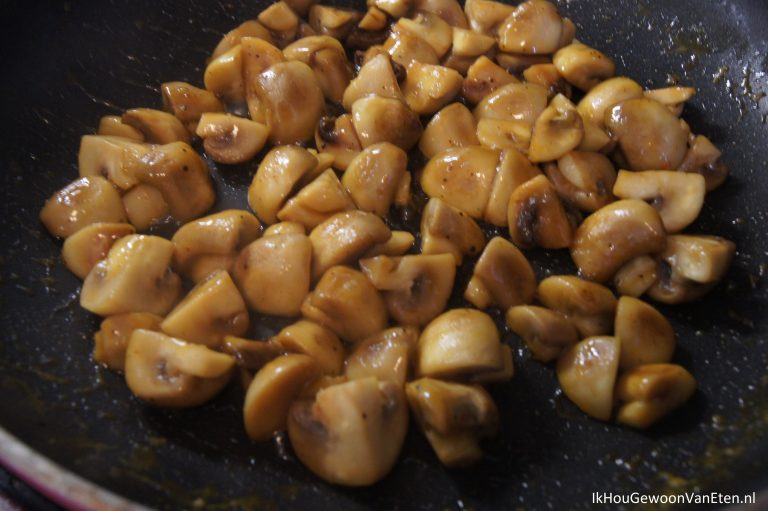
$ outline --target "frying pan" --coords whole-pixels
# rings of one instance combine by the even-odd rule
[[[646,433],[588,419],[560,394],[552,369],[530,360],[518,339],[507,333],[503,339],[515,349],[516,375],[511,383],[491,388],[501,411],[502,433],[487,444],[485,461],[469,469],[449,470],[440,466],[425,440],[411,427],[401,458],[390,475],[371,488],[347,489],[324,484],[300,465],[282,436],[272,443],[255,444],[246,439],[241,422],[242,389],[234,384],[209,404],[193,410],[169,411],[148,408],[131,396],[120,376],[96,366],[89,354],[98,320],[77,307],[78,281],[64,269],[59,256],[60,244],[41,227],[36,216],[45,199],[75,177],[79,136],[93,131],[100,116],[136,106],[160,106],[158,87],[164,81],[183,80],[200,85],[205,58],[223,33],[263,9],[264,1],[83,0],[22,2],[5,0],[0,34],[4,51],[2,87],[2,215],[0,386],[0,425],[18,441],[14,448],[30,448],[70,472],[135,502],[161,509],[388,509],[587,509],[593,492],[640,493],[715,491],[749,493],[768,487],[768,337],[766,269],[768,262],[768,126],[768,75],[768,5],[763,0],[701,1],[695,0],[567,0],[558,6],[577,23],[579,38],[615,57],[619,71],[652,88],[677,80],[700,89],[683,114],[695,132],[707,135],[722,149],[733,177],[708,197],[699,221],[687,231],[718,234],[736,241],[739,250],[726,280],[702,301],[686,306],[660,307],[680,336],[675,358],[698,378],[699,390],[691,402]],[[212,165],[221,206],[245,207],[244,192],[254,167],[217,168]],[[572,269],[566,253],[529,253],[539,277]],[[273,320],[257,317],[251,335],[262,338],[283,325]],[[0,457],[7,459],[12,445],[4,442]]]

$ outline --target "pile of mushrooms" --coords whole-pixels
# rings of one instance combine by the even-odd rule
[[[124,374],[131,392],[151,406],[194,407],[211,399],[234,378],[244,385],[244,429],[254,441],[266,441],[285,429],[296,456],[320,478],[341,485],[370,485],[385,476],[397,460],[411,416],[445,466],[463,466],[482,458],[481,441],[496,434],[501,422],[491,386],[508,383],[514,372],[512,349],[486,309],[498,309],[536,361],[553,364],[565,395],[591,417],[644,429],[684,403],[695,392],[696,379],[673,361],[676,339],[670,323],[640,296],[671,305],[698,299],[723,280],[734,254],[734,244],[717,236],[683,232],[697,220],[707,193],[723,183],[729,171],[709,139],[694,133],[680,115],[695,91],[687,86],[648,90],[619,75],[611,58],[575,39],[575,25],[546,0],[528,0],[516,6],[483,0],[383,0],[368,0],[364,12],[317,4],[310,0],[281,0],[223,36],[208,61],[201,88],[181,81],[161,85],[163,109],[138,108],[101,119],[97,132],[81,138],[78,178],[47,200],[39,216],[51,235],[63,239],[63,264],[82,280],[81,307],[104,318],[95,337],[94,360]],[[215,193],[209,171],[210,164],[253,164],[255,171],[242,208],[213,212]],[[538,279],[524,252],[530,248],[568,249],[579,273]],[[252,339],[250,326],[258,315],[293,318],[293,322],[267,339]],[[419,214],[418,232],[391,229],[391,217]],[[178,225],[170,240],[152,233],[158,223]],[[466,268],[469,280],[456,278]]]

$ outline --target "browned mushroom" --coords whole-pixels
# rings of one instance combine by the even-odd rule
[[[340,170],[345,170],[354,157],[362,150],[362,148],[353,124],[351,114],[344,114],[338,117],[322,117],[318,123],[315,133],[315,143],[317,148],[321,154],[325,153],[333,156],[333,167]]]
[[[531,305],[518,305],[509,308],[506,312],[506,323],[511,330],[523,339],[534,359],[545,363],[556,359],[564,350],[577,343],[579,339],[578,333],[572,322],[563,315],[555,311],[542,307]]]
[[[486,96],[503,86],[512,83],[518,83],[519,80],[485,56],[480,56],[468,69],[462,87],[462,96],[468,101],[473,104],[477,104]]]
[[[457,266],[461,264],[464,255],[475,255],[481,252],[486,243],[483,231],[474,220],[462,211],[437,198],[432,198],[427,203],[422,212],[420,232],[421,232],[421,253],[426,254],[448,254],[452,255]]]
[[[621,349],[620,366],[622,370],[653,363],[665,363],[670,361],[674,352],[676,343],[674,330],[667,319],[657,310],[643,301],[627,296],[622,296],[618,301],[614,326],[615,335],[621,340]]]
[[[179,142],[190,143],[191,139],[190,134],[180,120],[172,114],[163,111],[147,108],[134,108],[126,111],[122,117],[122,122],[139,130],[148,142],[159,144],[169,144],[175,142]]]
[[[223,113],[205,113],[199,118],[196,133],[203,141],[205,151],[214,161],[226,164],[233,164],[242,163],[254,158],[259,151],[264,147],[268,136],[268,128],[263,124],[255,122],[245,118]]]
[[[683,404],[693,395],[696,389],[696,380],[687,370],[677,364],[649,364],[636,367],[622,375],[617,385],[616,393],[621,405],[618,411],[617,422],[641,429],[647,428],[662,417]]]
[[[502,151],[499,165],[493,182],[490,196],[484,214],[484,220],[498,226],[508,226],[508,211],[510,198],[514,190],[524,183],[541,174],[540,170],[516,149],[510,148]]]
[[[135,229],[132,225],[123,223],[106,223],[100,222],[91,224],[80,229],[65,240],[62,249],[62,258],[66,267],[79,278],[84,279],[95,265],[106,257],[111,247],[118,239],[135,233]]]
[[[407,18],[400,18],[392,27],[392,31],[396,36],[403,33],[422,38],[431,45],[439,59],[446,54],[452,45],[452,27],[438,16],[429,12],[420,12],[415,15],[413,19]]]
[[[410,327],[394,327],[376,334],[358,343],[345,361],[345,375],[351,380],[369,377],[375,377],[381,381],[391,380],[404,386],[408,378],[415,353],[419,333],[417,329]]]
[[[407,156],[404,150],[388,142],[384,142],[366,147],[363,151],[352,160],[343,175],[342,182],[349,195],[360,210],[371,212],[383,217],[388,213],[400,183],[404,178],[407,171]]]
[[[584,211],[593,212],[615,200],[612,192],[616,178],[616,171],[612,163],[605,155],[595,152],[571,151],[558,159],[556,163],[551,163],[544,166],[544,171],[560,197],[565,201]]]
[[[508,225],[511,239],[518,247],[527,248],[539,247],[553,249],[564,248],[570,246],[573,235],[573,227],[564,207],[551,183],[545,176],[539,175],[515,188],[510,197],[508,209]]]
[[[159,190],[153,186],[145,184],[138,184],[126,192],[121,198],[128,220],[136,230],[143,231],[160,222],[167,218],[170,214],[170,208]]]
[[[581,279],[575,276],[550,276],[539,283],[537,294],[540,301],[547,307],[562,314],[572,322],[582,338],[590,336],[608,334],[613,331],[614,318],[617,302],[616,298],[609,289],[599,284]]]
[[[618,270],[615,275],[613,281],[615,288],[620,295],[625,295],[634,297],[638,297],[645,293],[656,281],[658,277],[657,272],[657,263],[655,259],[648,255],[643,255],[629,261]]]
[[[587,414],[600,420],[610,420],[614,397],[614,389],[619,364],[621,341],[616,337],[590,337],[573,346],[560,356],[557,365],[557,372],[559,383],[565,395]]]
[[[337,375],[342,372],[344,363],[344,349],[338,336],[331,330],[314,322],[302,319],[284,328],[276,335],[270,339],[269,343],[275,346],[279,346],[280,350],[290,353],[299,353],[309,356],[314,362],[320,374]]]
[[[466,0],[464,8],[467,19],[472,30],[481,33],[495,36],[497,27],[515,10],[514,6],[505,3],[489,0]]]
[[[100,328],[94,335],[94,347],[93,356],[94,360],[116,371],[124,371],[125,359],[127,346],[133,331],[140,329],[160,331],[161,316],[149,313],[127,313],[107,317],[100,323]]]
[[[512,13],[507,17],[498,29],[499,47],[502,51],[523,54],[552,54],[561,46],[563,27],[563,20],[552,3],[545,0],[527,0],[516,7]]]
[[[371,95],[400,100],[404,100],[391,60],[386,54],[375,56],[361,67],[356,77],[350,82],[343,95],[342,104],[347,111],[351,111],[354,103],[361,98]]]
[[[575,42],[567,46],[560,48],[553,56],[553,63],[561,75],[571,84],[584,91],[588,91],[601,82],[613,76],[615,72],[615,64],[608,56],[597,50],[579,42]]]
[[[534,163],[555,160],[565,155],[579,146],[582,141],[584,134],[583,122],[575,106],[563,94],[559,94],[552,99],[549,105],[536,120],[533,128],[528,155],[529,159]]]
[[[400,100],[373,95],[362,98],[354,102],[351,110],[354,129],[363,148],[381,142],[390,142],[407,151],[417,143],[423,131],[419,116]]]
[[[721,155],[721,151],[714,146],[708,138],[701,135],[696,135],[689,143],[689,147],[682,163],[680,164],[679,169],[685,172],[694,172],[703,175],[705,179],[707,192],[711,191],[718,187],[727,179],[729,172],[727,165],[722,160]]]
[[[329,36],[320,35],[301,38],[288,46],[282,51],[287,60],[298,60],[310,66],[314,72],[321,89],[328,100],[337,103],[341,103],[344,92],[352,78],[352,71],[343,47],[339,41]]]
[[[452,100],[459,92],[462,86],[463,78],[459,72],[444,66],[425,64],[413,60],[408,67],[406,77],[402,89],[406,102],[413,111],[420,115],[428,115],[433,114]]]
[[[183,123],[188,126],[197,122],[204,113],[213,112],[224,112],[224,106],[218,98],[210,91],[196,87],[184,82],[175,81],[177,82],[167,82],[161,85],[161,90],[164,108],[175,116]]]
[[[427,158],[431,158],[441,151],[451,147],[466,147],[479,144],[476,134],[476,120],[467,107],[457,102],[448,105],[435,114],[425,128],[419,143],[419,149]]]
[[[503,238],[497,236],[490,241],[475,265],[472,276],[464,293],[464,298],[480,309],[492,306],[498,306],[503,312],[515,305],[530,303],[536,290],[536,278],[533,270],[525,256],[511,243]]]
[[[126,138],[136,142],[144,142],[144,136],[140,131],[133,127],[123,123],[120,116],[103,116],[100,120],[97,132],[98,135]]]
[[[355,203],[332,169],[327,169],[310,183],[305,186],[278,211],[277,216],[281,221],[287,221],[297,223],[307,230],[311,230],[335,214],[341,212],[355,209]]]

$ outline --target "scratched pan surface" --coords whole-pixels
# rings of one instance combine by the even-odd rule
[[[486,444],[487,458],[471,469],[450,471],[441,467],[420,435],[412,430],[393,473],[372,488],[351,490],[324,485],[302,467],[284,442],[253,445],[242,432],[240,409],[242,390],[233,384],[208,406],[178,413],[146,408],[130,395],[119,376],[95,366],[90,356],[92,334],[98,321],[75,306],[78,283],[61,265],[58,244],[38,224],[37,213],[46,197],[75,177],[79,136],[93,131],[100,116],[136,106],[159,106],[158,83],[177,79],[200,85],[204,60],[222,33],[265,7],[260,1],[76,1],[4,2],[1,36],[4,49],[0,149],[2,181],[0,379],[0,425],[32,448],[96,484],[148,506],[172,510],[207,504],[213,508],[404,509],[587,508],[592,491],[645,492],[698,490],[757,491],[768,486],[768,414],[766,265],[768,249],[767,100],[768,5],[761,1],[569,0],[559,5],[579,26],[578,37],[615,57],[620,71],[653,88],[674,80],[700,88],[684,115],[695,131],[709,136],[723,151],[733,174],[728,184],[710,196],[693,231],[720,234],[736,241],[739,251],[726,282],[699,304],[663,309],[680,335],[676,358],[697,376],[701,388],[689,405],[649,432],[641,433],[587,419],[559,394],[553,371],[529,360],[517,338],[504,337],[514,347],[517,373],[512,383],[491,389],[499,405],[503,427],[499,438]],[[244,190],[253,168],[214,169],[221,205],[245,207]],[[532,254],[539,276],[570,269],[566,254]],[[252,335],[263,335],[281,325],[260,319]]]

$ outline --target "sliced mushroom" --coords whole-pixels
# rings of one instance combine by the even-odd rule
[[[438,16],[451,26],[465,29],[469,28],[468,22],[460,4],[457,0],[414,0],[414,12],[428,12]]]
[[[707,192],[714,190],[718,187],[727,179],[729,172],[727,165],[722,161],[720,150],[715,147],[708,138],[701,135],[696,135],[690,143],[684,159],[678,168],[682,171],[702,174],[705,179]]]
[[[528,67],[523,72],[523,77],[526,82],[540,85],[546,88],[548,92],[550,98],[562,93],[565,97],[570,98],[572,91],[570,84],[561,76],[556,66],[551,63],[539,63]]]
[[[576,328],[582,338],[592,336],[608,334],[613,330],[614,319],[617,303],[615,296],[609,289],[599,284],[581,279],[575,276],[554,276],[543,279],[539,284],[537,295],[539,300],[547,307],[564,315]]]
[[[398,186],[407,171],[407,155],[401,148],[387,142],[370,145],[351,161],[342,178],[342,183],[359,210],[375,213],[382,217],[386,216],[394,200]]]
[[[139,184],[126,192],[121,199],[129,222],[134,226],[136,230],[143,231],[167,218],[170,213],[170,208],[160,191],[153,186],[145,184]]]
[[[289,6],[286,2],[281,0],[270,5],[267,8],[260,12],[257,18],[259,22],[269,29],[276,43],[280,47],[284,47],[296,37],[299,27],[300,19],[294,11]]]
[[[613,76],[615,72],[615,64],[608,56],[597,50],[579,42],[575,42],[561,48],[553,55],[553,63],[561,75],[571,84],[584,91],[589,91],[601,82]]]
[[[315,142],[317,149],[321,152],[318,154],[328,154],[333,156],[333,167],[340,170],[345,170],[354,157],[362,150],[362,148],[353,124],[351,114],[344,114],[338,117],[322,117],[318,123],[315,133]]]
[[[395,327],[383,331],[364,340],[357,344],[345,361],[345,375],[351,380],[369,377],[375,377],[380,381],[392,380],[401,386],[405,385],[410,372],[409,369],[414,355],[419,333],[416,329],[408,327]]]
[[[347,9],[343,9],[331,6],[316,4],[311,6],[309,13],[309,21],[310,25],[318,35],[327,35],[342,40],[351,32],[360,16],[359,12]]]
[[[500,88],[511,83],[519,83],[518,79],[509,73],[504,69],[485,56],[480,56],[468,69],[462,87],[462,96],[468,101],[473,104],[477,104],[485,97]]]
[[[641,200],[629,199],[614,202],[603,207],[585,219],[575,232],[570,250],[573,260],[583,277],[600,282],[606,282],[627,262],[639,256],[661,252],[666,245],[666,235],[662,221],[656,209]]]
[[[178,305],[166,316],[161,325],[162,331],[171,336],[215,348],[219,346],[226,335],[241,336],[247,331],[249,324],[249,315],[243,298],[226,270],[218,270],[196,285]]]
[[[127,346],[133,331],[140,329],[156,331],[160,330],[161,317],[157,315],[148,313],[126,313],[107,317],[100,323],[100,328],[94,335],[94,346],[93,357],[95,361],[105,365],[109,368],[116,371],[123,371],[125,366],[125,359]]]
[[[351,109],[353,126],[363,148],[381,142],[389,142],[400,147],[406,151],[417,143],[422,133],[422,127],[418,115],[400,100],[375,96],[368,96],[355,101]]]
[[[456,266],[461,265],[464,255],[476,255],[482,251],[486,242],[484,233],[475,221],[464,212],[451,206],[439,198],[432,198],[427,203],[422,212],[420,231],[421,235],[421,253],[426,254],[450,254],[454,258]]]
[[[83,308],[98,315],[107,316],[132,312],[148,312],[164,316],[175,305],[181,290],[181,280],[169,267],[173,253],[173,243],[157,236],[129,235],[116,240],[109,252],[107,258],[97,263],[85,279],[80,294],[80,303]]]
[[[545,0],[527,0],[516,7],[498,28],[498,41],[499,47],[502,51],[522,54],[552,54],[560,47],[563,29],[563,20],[553,4]]]
[[[387,311],[384,301],[378,291],[363,273],[344,266],[334,266],[325,272],[313,291],[307,297],[301,307],[303,316],[332,330],[345,341],[354,343],[366,338],[384,329],[387,323]]]
[[[309,356],[314,362],[321,374],[332,375],[337,375],[342,372],[344,363],[344,349],[339,338],[333,331],[314,322],[302,319],[284,328],[275,336],[270,339],[270,343],[278,346],[284,351],[290,353],[299,353]]]
[[[426,324],[444,310],[452,292],[456,270],[453,257],[447,254],[428,255],[420,254],[393,258],[384,256],[361,260],[360,267],[376,288],[381,291],[389,313],[399,324],[419,326]]]
[[[191,139],[190,134],[180,120],[173,115],[163,111],[147,108],[134,108],[126,111],[122,117],[122,122],[139,130],[144,136],[147,142],[159,144],[169,144],[175,142],[179,142],[190,143]]]
[[[617,385],[616,394],[621,404],[617,416],[617,422],[639,429],[645,429],[690,399],[696,389],[696,379],[684,368],[675,364],[649,364],[636,367],[622,375]]]
[[[363,254],[362,258],[370,258],[382,255],[394,257],[405,255],[414,245],[415,239],[414,235],[407,231],[392,231],[391,236],[388,240],[382,243],[375,245]]]
[[[289,410],[292,404],[307,383],[318,376],[318,369],[312,358],[303,354],[290,354],[277,357],[266,364],[258,371],[250,384],[246,393],[243,411],[245,429],[248,435],[252,440],[262,442],[270,440],[275,432],[286,429]]]
[[[441,62],[432,46],[426,41],[420,37],[406,33],[391,34],[383,43],[383,48],[390,56],[393,62],[405,68],[409,67],[412,62],[417,62],[432,65],[436,65]]]
[[[616,381],[619,364],[621,345],[620,339],[616,337],[589,337],[571,347],[560,356],[557,365],[557,374],[560,385],[565,395],[587,414],[600,420],[610,420],[614,397],[614,386]]]
[[[83,227],[65,240],[62,249],[62,258],[66,267],[79,278],[84,279],[95,265],[106,257],[113,244],[119,239],[128,235],[135,234],[135,229],[132,225],[123,223],[106,223],[100,222]]]
[[[388,473],[396,461],[403,444],[408,425],[408,412],[402,387],[391,381],[378,381],[374,378],[363,378],[326,387],[318,392],[313,401],[307,400],[298,401],[291,406],[288,418],[288,431],[291,444],[299,459],[314,473],[325,481],[348,486],[361,486],[373,484]]]
[[[496,435],[499,425],[498,410],[492,398],[481,386],[445,382],[431,378],[421,378],[406,385],[406,393],[411,410],[441,462],[450,467],[465,466],[480,460],[482,453],[479,444],[479,439]]]
[[[399,100],[404,100],[401,90],[390,59],[387,55],[380,54],[372,58],[361,67],[356,78],[351,81],[344,92],[342,103],[346,111],[351,111],[354,103],[360,99],[370,95],[374,95]]]
[[[203,79],[205,88],[221,99],[228,102],[244,103],[246,99],[245,83],[243,73],[243,51],[240,43],[211,60],[206,67]],[[263,120],[263,116],[255,120]]]
[[[573,227],[564,207],[553,186],[545,176],[539,175],[517,187],[510,195],[508,210],[508,225],[511,239],[518,247],[527,248],[539,247],[551,249],[556,249],[568,247],[573,237]]]
[[[531,127],[547,106],[547,90],[542,86],[535,84],[510,83],[499,88],[482,99],[474,110],[474,114],[477,119],[493,119],[511,121],[523,121]]]
[[[309,236],[312,246],[312,272],[313,280],[320,278],[328,268],[340,264],[351,263],[372,247],[389,239],[392,232],[376,214],[355,210],[335,214],[313,229]]]
[[[647,98],[627,99],[606,112],[605,121],[613,139],[617,141],[624,157],[632,170],[668,170],[677,169],[683,161],[686,153],[689,128],[683,123],[662,104]]]
[[[340,104],[345,90],[348,86],[352,77],[352,71],[346,56],[345,50],[339,41],[329,36],[320,35],[307,37],[298,40],[285,48],[283,53],[287,60],[298,60],[310,66],[314,72],[321,89],[328,100]]]
[[[448,105],[435,114],[425,128],[419,143],[419,149],[427,158],[431,158],[444,149],[455,147],[466,147],[480,144],[476,135],[476,120],[467,107],[460,103],[456,102]]]
[[[200,117],[196,131],[197,135],[202,138],[205,151],[216,162],[227,164],[233,164],[242,163],[253,159],[266,143],[268,135],[268,128],[263,124],[255,122],[245,118],[223,113],[205,113]]]
[[[40,219],[50,233],[55,236],[65,238],[73,234],[82,228],[91,224],[103,222],[116,223],[125,223],[127,219],[120,196],[114,186],[104,178],[96,176],[79,178],[60,190],[54,193],[46,202],[40,213]]]
[[[103,136],[112,136],[126,138],[136,142],[144,142],[144,136],[140,131],[133,127],[123,123],[120,116],[102,116],[97,130],[97,134]]]
[[[563,351],[578,342],[579,338],[576,328],[565,316],[555,311],[542,307],[531,305],[517,305],[508,309],[506,313],[506,323],[510,330],[522,338],[535,360],[545,363],[550,362],[558,358]]]
[[[221,390],[229,380],[234,366],[234,360],[232,356],[216,352],[202,345],[190,343],[148,330],[138,329],[131,334],[125,357],[125,376],[128,387],[137,397],[151,405],[175,408],[184,408],[197,406],[209,400]]]
[[[619,104],[623,101],[643,97],[643,88],[635,81],[625,77],[617,77],[606,80],[595,86],[587,93],[577,105],[577,109],[585,123],[589,123],[604,130],[607,114],[614,106]]]
[[[530,143],[532,133],[532,129],[531,125],[524,121],[518,120],[502,120],[496,119],[482,118],[478,120],[477,129],[477,137],[481,145],[494,149],[512,149],[527,153]]]
[[[290,221],[302,225],[304,229],[310,230],[337,213],[355,209],[355,203],[332,169],[327,169],[309,184],[303,187],[299,193],[285,203],[277,214],[278,218],[283,221]]]
[[[233,269],[233,275],[249,307],[257,312],[281,316],[294,316],[299,314],[302,303],[309,291],[312,247],[308,237],[303,234],[278,234],[258,239],[241,250]]]
[[[400,18],[392,27],[392,31],[395,36],[399,34],[408,34],[413,36],[420,37],[429,43],[435,51],[438,58],[440,58],[447,53],[452,44],[452,27],[437,15],[427,12],[420,12],[415,15],[413,19],[405,18]]]
[[[673,86],[663,88],[644,91],[644,97],[654,100],[664,105],[675,115],[679,117],[682,112],[684,104],[696,94],[696,89],[692,87]]]
[[[541,174],[540,170],[516,149],[505,149],[502,153],[497,173],[494,179],[489,200],[484,213],[484,220],[500,227],[507,226],[509,200],[512,193],[518,186]]]
[[[185,124],[196,123],[204,113],[213,112],[224,112],[224,106],[218,98],[210,91],[196,87],[184,82],[179,81],[162,83],[161,88],[164,108]]]
[[[530,303],[534,296],[536,289],[536,277],[530,264],[523,254],[513,244],[501,237],[496,236],[490,241],[475,265],[472,276],[464,293],[464,297],[472,304],[479,308],[487,308],[491,306],[497,306],[503,311],[515,305]]]
[[[247,371],[257,371],[263,367],[269,362],[279,356],[283,355],[285,350],[277,343],[258,340],[251,340],[230,335],[225,337],[220,346],[221,351],[233,356],[238,367]],[[249,380],[246,389],[251,380]]]
[[[533,163],[555,160],[563,156],[579,146],[584,136],[583,122],[574,105],[563,94],[558,94],[536,120],[532,132],[528,157]]]
[[[469,377],[484,373],[497,371],[503,368],[502,349],[498,329],[489,315],[474,309],[452,309],[442,314],[430,322],[424,329],[419,339],[418,354],[418,375],[439,378],[456,378]]]
[[[616,200],[612,192],[616,178],[616,171],[612,163],[605,155],[596,152],[572,151],[560,157],[557,161],[544,166],[544,171],[560,197],[565,201],[584,211],[593,212]]]
[[[464,10],[470,26],[472,30],[483,34],[495,36],[497,27],[515,10],[515,6],[499,2],[488,0],[465,0]]]
[[[621,340],[621,347],[620,368],[625,370],[646,364],[665,363],[670,361],[674,352],[676,343],[674,330],[669,322],[658,310],[637,298],[622,295],[617,304],[614,328],[614,335]]]
[[[268,29],[258,21],[254,20],[247,20],[224,35],[212,53],[210,60],[213,61],[221,55],[229,51],[241,43],[241,40],[245,37],[260,38],[272,44],[273,40]]]
[[[414,61],[408,67],[406,78],[403,84],[403,91],[406,102],[411,109],[418,114],[423,115],[433,114],[452,100],[459,92],[462,86],[463,78],[460,73],[447,67],[434,65],[424,64]]]
[[[617,271],[613,280],[614,286],[620,295],[638,297],[645,293],[656,281],[658,277],[656,260],[652,257],[647,255],[643,255],[633,259],[628,262]]]

